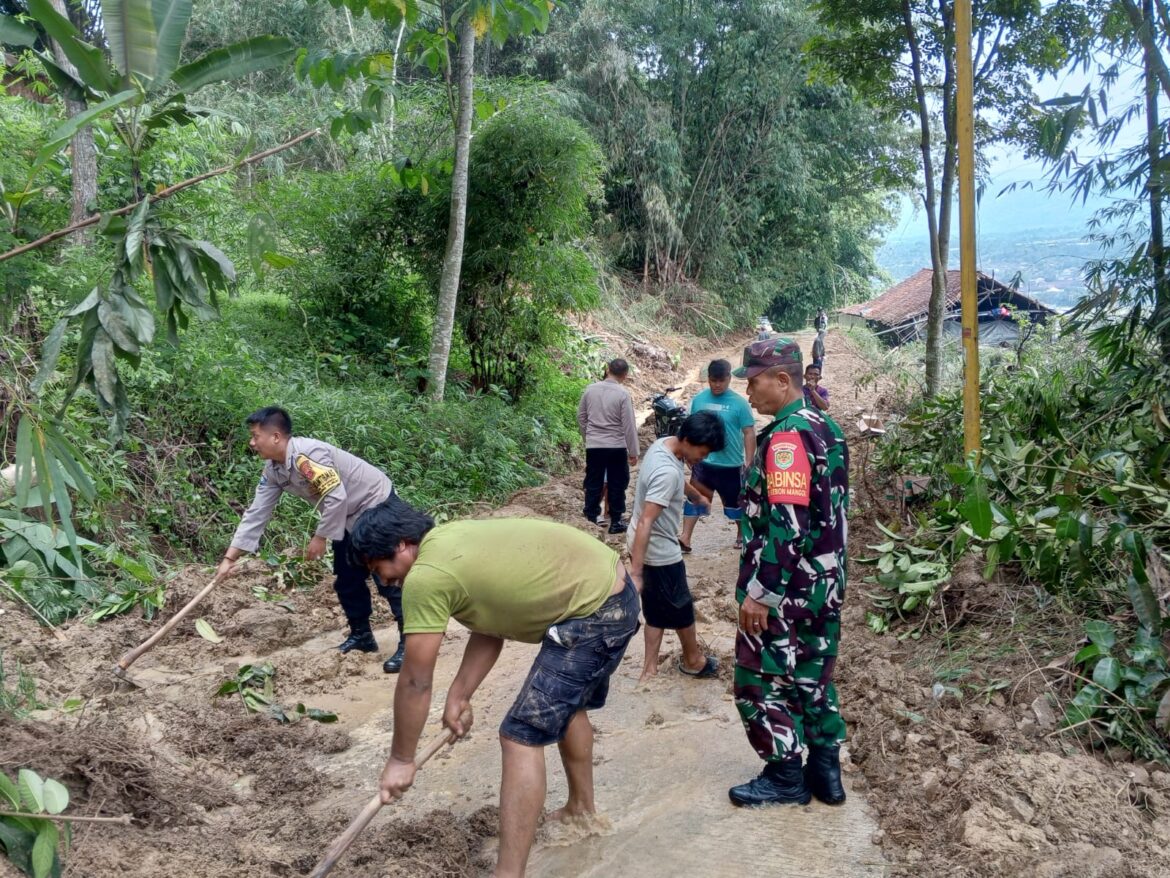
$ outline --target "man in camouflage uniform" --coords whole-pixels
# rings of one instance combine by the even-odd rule
[[[844,802],[838,751],[845,734],[832,677],[838,649],[841,607],[845,589],[848,486],[848,450],[839,426],[823,412],[807,406],[802,392],[801,348],[789,339],[758,340],[745,349],[743,365],[734,375],[749,379],[747,395],[753,409],[774,419],[759,435],[756,454],[744,489],[743,546],[736,596],[740,609],[736,641],[735,700],[750,743],[766,764],[759,777],[728,790],[734,805],[807,804],[813,796],[830,805]],[[809,763],[802,769],[802,758],[807,750]]]

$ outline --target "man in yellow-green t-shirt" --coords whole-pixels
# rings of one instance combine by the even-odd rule
[[[394,495],[364,513],[352,528],[351,545],[356,562],[364,564],[385,583],[401,582],[406,645],[404,666],[395,692],[392,748],[380,782],[383,803],[398,798],[413,784],[417,745],[429,711],[434,668],[447,624],[452,617],[472,631],[459,669],[448,690],[442,723],[460,737],[470,726],[461,719],[472,696],[496,662],[505,639],[541,644],[541,649],[520,692],[500,727],[503,762],[500,813],[500,844],[495,877],[522,876],[545,798],[545,746],[557,742],[568,779],[568,801],[549,817],[559,819],[594,813],[592,765],[593,732],[586,712],[604,706],[611,677],[638,627],[639,596],[617,554],[596,538],[568,526],[542,520],[503,519],[459,521],[436,527],[433,520]]]

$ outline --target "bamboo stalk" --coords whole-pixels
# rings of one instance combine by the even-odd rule
[[[222,175],[238,168],[250,165],[290,148],[321,133],[321,129],[317,128],[303,133],[284,143],[241,160],[169,186],[148,197],[154,201],[164,199],[182,190],[211,178]],[[120,216],[131,212],[142,202],[138,200],[116,210],[101,214],[96,214],[81,221],[47,234],[33,241],[15,248],[0,255],[1,262],[38,248],[53,241],[67,236],[99,222],[105,216]]]

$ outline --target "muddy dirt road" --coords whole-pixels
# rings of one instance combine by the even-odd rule
[[[597,800],[603,816],[594,825],[542,827],[530,863],[530,876],[893,876],[1163,876],[1170,873],[1170,773],[1131,763],[1109,765],[1060,743],[1039,711],[1047,692],[1034,664],[1003,664],[1019,631],[1049,624],[1024,614],[1018,594],[973,580],[957,583],[990,618],[1010,617],[1013,631],[970,629],[973,647],[880,637],[866,630],[863,570],[851,569],[839,677],[848,732],[847,805],[741,811],[727,803],[726,788],[753,775],[760,767],[739,725],[729,691],[734,623],[732,529],[717,513],[699,525],[688,567],[702,636],[722,663],[719,679],[698,681],[677,672],[678,641],[668,634],[658,677],[638,685],[643,652],[639,634],[614,678],[609,706],[595,715]],[[65,878],[147,877],[163,874],[239,878],[306,875],[326,846],[372,794],[389,745],[394,678],[381,673],[381,657],[336,653],[343,623],[327,580],[280,606],[258,600],[252,589],[273,584],[271,574],[259,564],[212,594],[200,613],[224,639],[210,644],[187,622],[133,668],[148,689],[115,685],[108,672],[119,656],[161,624],[122,616],[95,626],[72,622],[59,642],[14,605],[0,600],[0,637],[7,669],[20,661],[46,707],[22,722],[0,719],[0,769],[32,768],[68,783],[77,814],[133,814],[135,826],[80,826],[66,860]],[[494,860],[500,756],[495,729],[523,679],[535,647],[509,643],[475,700],[476,726],[470,737],[429,763],[404,801],[381,812],[334,873],[355,878],[482,875]],[[877,402],[857,385],[871,368],[847,340],[831,332],[825,374],[835,415],[850,437],[858,496],[851,522],[851,556],[863,554],[874,516],[888,514],[855,473],[868,455],[854,425]],[[303,721],[288,725],[246,713],[238,699],[212,697],[219,684],[250,662],[275,667],[275,698],[288,708],[300,703],[337,712],[335,726]],[[584,528],[579,473],[522,492],[492,516],[549,516]],[[438,733],[437,717],[467,634],[453,623],[441,655],[430,734]],[[697,366],[713,354],[698,350],[678,370],[648,370],[637,396],[687,377],[697,390]],[[166,614],[173,612],[206,582],[207,572],[191,568],[170,584]],[[940,699],[934,684],[961,660],[977,698],[954,686]],[[556,753],[549,751],[549,809],[561,805],[565,791]],[[384,655],[395,643],[394,630],[384,606],[374,618]],[[738,348],[713,352],[738,360]],[[1051,649],[1068,649],[1062,632]],[[12,871],[0,857],[0,877]]]

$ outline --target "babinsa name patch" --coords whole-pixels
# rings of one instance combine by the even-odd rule
[[[796,431],[786,431],[773,434],[770,438],[765,461],[766,485],[768,501],[773,504],[791,504],[808,506],[810,501],[810,486],[811,468],[804,445]]]

